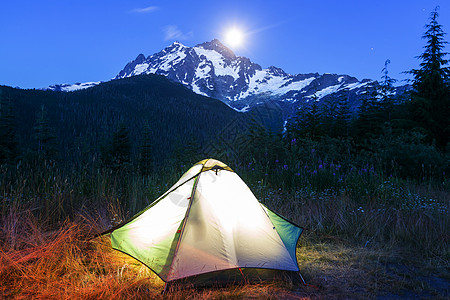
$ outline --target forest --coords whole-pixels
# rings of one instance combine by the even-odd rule
[[[450,152],[450,72],[445,50],[445,34],[434,10],[423,37],[425,45],[418,57],[420,68],[407,71],[412,77],[410,90],[400,95],[392,92],[396,80],[389,75],[387,59],[381,73],[380,88],[367,90],[355,110],[345,92],[325,102],[314,101],[299,107],[282,130],[277,104],[264,105],[248,113],[237,112],[218,100],[200,96],[160,75],[142,75],[106,82],[88,89],[72,92],[57,92],[45,90],[24,90],[0,85],[0,281],[0,297],[78,297],[109,298],[119,291],[119,298],[152,296],[159,297],[157,279],[135,262],[127,262],[129,266],[120,276],[108,277],[118,272],[125,260],[108,249],[108,240],[88,244],[83,242],[95,233],[103,231],[133,216],[162,194],[196,162],[211,157],[226,163],[243,179],[261,202],[306,229],[296,250],[306,279],[318,286],[318,290],[307,289],[304,295],[336,295],[344,297],[356,293],[400,295],[410,288],[415,292],[409,296],[448,296],[448,289],[438,284],[417,285],[418,279],[405,279],[405,274],[422,273],[422,268],[402,272],[402,267],[419,262],[429,269],[429,278],[448,281],[449,254]],[[377,267],[360,271],[367,275],[366,290],[358,291],[348,283],[339,287],[337,280],[323,281],[320,274],[330,272],[331,276],[340,277],[333,256],[339,251],[351,265],[357,258]],[[211,297],[250,296],[263,291],[268,298],[280,292],[280,286],[221,291],[211,295],[199,290],[194,296]],[[52,276],[63,276],[67,286],[52,281]],[[357,274],[342,267],[345,274]],[[385,271],[394,264],[394,272]],[[180,298],[189,296],[180,290]]]

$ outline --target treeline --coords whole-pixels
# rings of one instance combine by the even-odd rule
[[[238,114],[220,101],[198,95],[179,84],[174,83],[162,76],[154,75],[144,75],[105,83],[90,89],[69,93],[35,90],[23,90],[6,87],[1,88],[1,127],[0,164],[15,165],[18,161],[53,160],[61,165],[80,166],[96,161],[100,165],[126,165],[129,161],[135,163],[142,159],[161,164],[162,160],[169,159],[194,140],[199,143],[203,143],[218,132],[223,125]],[[148,162],[147,167],[141,166],[142,170],[149,169]]]

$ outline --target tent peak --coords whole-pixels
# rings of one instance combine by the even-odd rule
[[[234,172],[229,166],[222,162],[218,160],[212,158],[208,158],[200,161],[195,165],[201,165],[203,166],[201,170],[201,172],[204,172],[210,170],[216,170],[214,171],[221,170],[225,170],[229,171]]]

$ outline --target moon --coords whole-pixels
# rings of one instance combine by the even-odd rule
[[[244,36],[243,32],[239,29],[234,27],[227,30],[225,36],[225,42],[229,47],[233,48],[237,48],[243,45],[244,40]]]

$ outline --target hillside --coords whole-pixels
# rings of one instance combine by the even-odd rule
[[[2,87],[4,97],[12,100],[14,104],[18,136],[21,148],[26,149],[36,149],[36,142],[33,138],[33,129],[36,124],[36,115],[43,105],[48,112],[49,124],[55,129],[60,152],[64,160],[78,161],[85,159],[92,159],[92,155],[97,156],[101,147],[122,122],[130,131],[130,137],[134,146],[133,151],[136,152],[144,125],[148,124],[151,130],[152,152],[156,157],[163,158],[175,151],[183,151],[190,142],[202,144],[213,138],[228,121],[241,115],[218,100],[196,94],[180,84],[174,83],[163,76],[151,74],[111,81],[88,89],[71,92],[62,92],[35,90],[24,90],[7,87]]]

